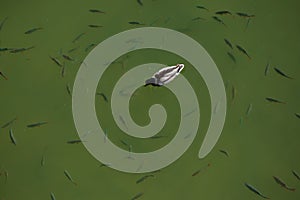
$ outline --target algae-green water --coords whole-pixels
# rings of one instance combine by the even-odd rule
[[[291,199],[296,200],[300,198],[300,182],[292,172],[300,173],[300,138],[299,134],[300,120],[295,113],[300,113],[299,72],[300,31],[299,14],[299,3],[295,1],[252,1],[248,0],[238,1],[229,0],[217,1],[141,0],[142,6],[136,0],[97,1],[93,0],[83,1],[14,1],[2,0],[0,10],[1,29],[0,34],[0,73],[1,109],[0,122],[1,126],[16,118],[12,123],[0,130],[0,200],[39,199],[49,199],[52,192],[56,199],[72,200],[93,199],[131,199],[138,194],[142,194],[138,199],[206,199],[210,200],[223,199],[258,199],[262,198],[245,187],[245,183],[251,184],[264,195],[272,199]],[[111,115],[110,100],[113,86],[122,75],[135,66],[145,63],[163,63],[169,65],[183,62],[187,64],[181,74],[188,79],[197,94],[201,111],[201,120],[196,138],[186,152],[175,162],[140,183],[135,182],[146,174],[135,174],[120,172],[103,165],[86,150],[83,144],[70,144],[66,142],[79,139],[72,116],[72,99],[66,88],[70,88],[71,93],[76,74],[83,60],[96,45],[113,35],[126,30],[146,26],[163,27],[179,31],[194,39],[203,46],[216,63],[226,86],[227,102],[227,112],[225,124],[222,134],[213,150],[203,159],[198,159],[198,153],[209,124],[210,116],[210,104],[209,93],[203,79],[187,61],[171,53],[153,49],[136,50],[121,57],[109,67],[99,82],[97,91],[106,95],[108,102],[100,95],[96,96],[96,111],[101,124],[106,127],[109,139],[121,148],[128,149],[121,141],[126,141],[132,145],[135,152],[147,152],[165,146],[174,136],[180,122],[180,108],[175,96],[166,87],[140,87],[130,99],[130,113],[137,124],[142,125],[149,123],[148,110],[152,104],[161,103],[169,114],[166,125],[161,132],[165,137],[154,139],[138,139],[128,136],[118,128]],[[287,186],[296,190],[291,192],[274,181],[273,176],[279,177]],[[233,15],[216,15],[216,11],[229,10]],[[48,122],[46,124],[31,128],[26,126],[39,122]],[[237,44],[246,50],[251,59],[237,49]],[[237,12],[255,15],[249,18],[237,16]],[[58,66],[50,57],[57,58],[64,67]],[[13,53],[15,49],[33,47],[25,51]],[[274,67],[292,78],[287,78],[275,71]],[[28,34],[24,32],[38,27],[43,28]],[[225,38],[233,44],[233,50],[224,42]],[[74,183],[65,176],[65,170],[70,174]],[[270,102],[265,98],[272,98],[281,102]],[[235,62],[229,57],[228,52],[235,56]],[[145,25],[128,24],[128,22],[138,22]],[[104,12],[90,12],[89,9],[96,9]],[[217,16],[224,24],[211,17]],[[71,60],[62,57],[67,54]],[[223,153],[219,150],[227,151],[228,156]],[[96,24],[101,27],[89,27]],[[73,40],[81,34],[77,41]],[[13,137],[9,134],[12,129]]]

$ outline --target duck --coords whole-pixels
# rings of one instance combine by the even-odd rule
[[[144,86],[152,85],[153,86],[162,86],[169,83],[177,77],[183,69],[184,68],[184,64],[178,64],[174,66],[168,66],[161,69],[157,72],[150,78],[145,81],[145,85]]]

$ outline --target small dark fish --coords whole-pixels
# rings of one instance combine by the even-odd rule
[[[29,30],[28,30],[23,34],[30,34],[39,30],[42,30],[44,28],[40,27],[35,27],[37,28],[33,28]]]
[[[248,53],[247,53],[245,49],[238,45],[236,45],[236,48],[241,52],[246,55],[250,60],[251,58]]]
[[[274,67],[274,70],[280,75],[289,79],[293,79],[293,78],[287,75],[277,68]]]
[[[144,181],[148,178],[151,177],[156,177],[154,175],[150,174],[151,175],[146,175],[142,177],[136,181],[136,184],[138,184]]]
[[[222,21],[224,20],[222,20],[216,16],[212,16],[213,19],[218,22],[222,24],[226,27],[227,27],[225,23]]]
[[[276,183],[280,185],[282,187],[286,189],[291,191],[295,191],[297,189],[293,188],[292,188],[288,186],[279,178],[275,176],[273,176],[274,179]]]
[[[50,195],[51,200],[56,200],[54,193],[51,192]]]
[[[69,61],[73,61],[75,60],[71,57],[67,55],[63,54],[63,56],[62,54],[63,58]]]
[[[166,137],[168,136],[160,135],[155,135],[149,138],[153,139],[157,139]]]
[[[219,11],[215,12],[215,14],[220,15],[231,15],[233,14],[229,11],[223,10],[225,11]]]
[[[65,77],[66,69],[65,65],[64,67],[63,65],[61,72],[61,76],[64,77]]]
[[[72,97],[72,93],[70,88],[68,84],[66,85],[66,89],[69,95]]]
[[[252,18],[256,16],[254,15],[250,15],[245,13],[237,12],[236,14],[241,17],[248,18]]]
[[[210,10],[205,7],[200,5],[199,5],[195,7],[201,9],[208,11]]]
[[[264,99],[266,99],[266,100],[272,103],[276,103],[287,104],[284,102],[270,97],[268,97]]]
[[[0,48],[0,52],[9,51],[10,50],[14,50],[11,48]]]
[[[143,4],[142,0],[137,0],[137,3],[141,6],[143,6]]]
[[[299,113],[295,113],[295,116],[300,119],[300,114]]]
[[[232,100],[233,102],[236,96],[237,92],[237,91],[235,87],[233,85],[232,87]]]
[[[9,131],[9,135],[12,143],[15,145],[17,145],[17,142],[13,134],[13,132],[11,128]]]
[[[245,183],[245,185],[248,189],[261,197],[265,199],[269,199],[271,198],[267,197],[264,195],[259,191],[251,185],[247,183]]]
[[[8,122],[1,126],[3,127],[0,128],[5,128],[12,124],[13,122],[17,120],[17,117],[14,118]]]
[[[136,194],[135,196],[131,198],[131,200],[135,200],[139,198],[145,194],[141,192],[141,193]]]
[[[250,116],[249,115],[252,110],[252,106],[253,107],[251,103],[250,103],[248,107],[246,112],[246,116]]]
[[[74,43],[80,39],[84,34],[85,36],[85,33],[82,33],[80,34],[74,38],[75,39],[71,42]]]
[[[300,180],[300,176],[299,175],[296,171],[292,170],[293,175],[299,180]]]
[[[103,163],[99,166],[102,167],[107,167],[111,165],[109,164],[103,164]]]
[[[64,170],[64,173],[65,175],[68,179],[70,181],[75,185],[77,185],[77,184],[73,179],[70,174],[67,170]]]
[[[130,146],[126,141],[122,140],[120,140],[122,144],[129,147]]]
[[[208,163],[204,168],[200,169],[199,169],[192,174],[192,176],[196,176],[197,175],[203,170],[210,166],[210,163]]]
[[[192,21],[202,20],[206,20],[204,18],[200,17],[195,17],[197,18],[193,18]]]
[[[83,141],[79,139],[77,140],[72,140],[66,142],[69,144],[78,144],[83,142]]]
[[[228,157],[229,157],[229,155],[227,151],[220,149],[219,152],[220,152]]]
[[[52,61],[57,65],[60,67],[62,67],[63,66],[60,61],[56,58],[49,56]]]
[[[226,39],[224,39],[225,43],[232,49],[233,49],[233,47],[230,41]]]
[[[8,78],[1,72],[0,71],[0,76],[4,78],[6,80],[8,80]]]
[[[27,51],[34,48],[34,46],[30,46],[32,47],[24,48],[19,48],[11,50],[10,49],[10,53],[17,53]]]
[[[85,52],[89,51],[90,49],[96,45],[97,44],[91,43],[93,44],[89,44],[85,49]]]
[[[89,12],[96,13],[100,13],[105,14],[105,12],[97,9],[89,9]]]
[[[89,25],[88,26],[88,27],[93,28],[100,28],[104,26],[100,25],[91,24]]]
[[[108,100],[105,94],[103,93],[98,93],[97,91],[96,95],[102,96],[105,102],[108,102]]]
[[[68,53],[71,53],[75,51],[79,48],[79,46],[74,48],[73,48],[69,50],[68,49]]]
[[[231,60],[235,63],[236,63],[236,60],[233,54],[229,52],[227,52],[227,54]]]
[[[269,65],[270,67],[269,63],[270,62],[268,62],[265,68],[265,70],[264,75],[267,76],[269,71]]]
[[[4,25],[8,18],[9,17],[5,17],[0,24],[0,31],[1,31]]]
[[[28,129],[29,128],[39,127],[48,123],[49,122],[39,122],[35,123],[27,125]]]
[[[145,24],[135,21],[131,21],[127,23],[130,23],[128,24],[135,25],[145,25]]]

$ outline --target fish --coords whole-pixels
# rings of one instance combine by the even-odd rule
[[[229,155],[227,151],[225,150],[220,149],[219,152],[220,152],[227,156],[228,158],[229,156]]]
[[[282,187],[286,189],[291,191],[295,191],[297,189],[293,188],[292,188],[286,185],[286,183],[285,183],[279,178],[275,176],[273,176],[274,179],[276,183],[280,185]]]
[[[184,64],[178,64],[175,66],[171,66],[165,67],[161,69],[152,76],[151,78],[146,80],[144,86],[152,85],[153,86],[162,86],[170,82],[176,78],[184,68]]]
[[[248,18],[252,18],[256,16],[254,15],[250,15],[246,13],[238,12],[236,12],[237,15],[241,17]]]
[[[13,122],[17,120],[17,117],[14,118],[3,125],[2,124],[1,128],[5,128],[12,124]]]
[[[246,116],[250,116],[249,115],[252,110],[252,106],[253,107],[251,103],[250,103],[248,107],[246,112]]]
[[[62,67],[63,66],[60,61],[56,58],[49,56],[49,57],[54,63],[60,67]]]
[[[89,12],[94,13],[99,13],[104,14],[107,13],[98,9],[89,9]]]
[[[12,143],[16,146],[17,144],[17,142],[14,136],[12,129],[10,129],[9,132],[10,139]]]
[[[299,113],[295,113],[295,116],[300,119],[300,114]]]
[[[8,18],[9,17],[5,17],[0,24],[0,31],[1,31],[4,25]]]
[[[68,180],[71,181],[74,185],[78,185],[77,184],[73,179],[69,172],[66,170],[64,170],[64,173]]]
[[[131,198],[131,200],[135,200],[139,198],[145,194],[142,192],[139,193],[135,195],[135,196]]]
[[[232,13],[230,11],[224,10],[223,11],[219,11],[215,12],[215,14],[220,15],[232,15]]]
[[[207,20],[204,18],[200,17],[196,17],[192,19],[192,21],[201,20]]]
[[[70,88],[68,84],[66,84],[66,89],[68,94],[72,97],[72,93]]]
[[[70,53],[76,51],[79,47],[80,46],[73,48],[69,50],[68,49],[68,53]]]
[[[10,53],[17,53],[27,51],[32,49],[36,47],[34,46],[29,46],[31,47],[23,48],[19,48],[10,50]]]
[[[235,87],[233,85],[232,88],[232,100],[233,102],[236,96],[237,91]]]
[[[140,178],[136,181],[136,184],[138,184],[144,181],[150,177],[156,177],[152,174],[148,175],[146,175]]]
[[[265,68],[264,75],[267,76],[269,71],[269,66],[270,66],[269,62],[268,62]]]
[[[145,24],[135,21],[131,21],[127,23],[130,23],[128,24],[135,25],[145,25]]]
[[[108,100],[105,94],[103,93],[98,93],[97,91],[96,95],[102,96],[105,102],[108,102]]]
[[[299,175],[296,171],[292,170],[292,174],[299,180],[300,180],[300,176]]]
[[[0,76],[4,78],[6,80],[8,80],[8,78],[1,72],[0,71]]]
[[[103,164],[103,163],[99,166],[102,167],[107,167],[111,165],[109,164]]]
[[[67,144],[78,144],[84,142],[82,140],[78,139],[77,140],[73,140],[67,141]]]
[[[73,43],[77,42],[80,38],[86,34],[85,32],[83,33],[82,33],[75,37],[72,42]]]
[[[35,123],[27,125],[28,129],[29,128],[39,127],[48,123],[49,122],[39,122]]]
[[[61,55],[63,56],[63,58],[69,61],[73,61],[75,60],[71,57],[65,54]]]
[[[208,11],[210,10],[205,7],[200,5],[197,5],[196,8],[202,9]]]
[[[265,199],[270,199],[270,198],[264,195],[254,187],[251,185],[247,183],[244,183],[245,186],[251,191],[255,193],[261,197]]]
[[[248,18],[245,28],[245,32],[246,31],[250,23],[251,19],[252,18]]]
[[[232,53],[228,52],[227,53],[227,54],[231,60],[235,63],[236,63],[236,59]]]
[[[64,77],[65,77],[66,69],[65,65],[64,67],[63,65],[61,72],[61,76]]]
[[[39,30],[40,30],[44,29],[41,27],[38,27],[30,29],[23,33],[26,34],[30,34]]]
[[[274,66],[274,70],[280,75],[289,79],[293,79],[293,78],[287,75],[283,72],[277,68],[275,67]]]
[[[88,27],[93,28],[100,28],[104,26],[100,25],[91,24],[89,25],[88,26]]]
[[[286,102],[281,101],[270,97],[266,97],[265,99],[270,102],[273,103],[287,104],[286,103]]]
[[[56,200],[54,193],[51,192],[50,195],[51,200]]]
[[[8,48],[4,47],[6,48],[0,48],[0,52],[9,51],[10,50],[14,50],[12,48]]]
[[[156,135],[149,137],[152,139],[157,139],[166,137],[168,136],[160,135]]]
[[[141,6],[143,6],[143,4],[142,0],[137,0],[137,3]]]
[[[225,23],[222,21],[224,20],[222,20],[216,16],[212,16],[213,19],[218,22],[222,24],[226,27],[227,27]]]
[[[89,51],[90,49],[96,45],[97,44],[91,43],[93,44],[89,44],[85,49],[85,52]]]
[[[241,52],[246,55],[250,60],[251,58],[245,49],[238,45],[236,45],[236,48]]]
[[[224,39],[225,43],[232,49],[233,49],[233,47],[230,41],[225,38]]]
[[[196,176],[197,175],[203,170],[210,166],[210,163],[208,163],[204,168],[200,169],[199,169],[193,173],[192,172],[192,176]]]

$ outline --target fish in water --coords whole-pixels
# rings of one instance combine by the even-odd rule
[[[17,142],[14,136],[12,129],[9,130],[9,135],[12,143],[16,146],[17,144]]]
[[[68,180],[71,181],[74,185],[78,185],[77,184],[73,179],[69,172],[66,170],[64,170],[64,173]]]
[[[192,176],[196,176],[197,175],[203,170],[210,166],[210,164],[209,162],[206,166],[201,169],[199,169],[192,174]]]
[[[284,102],[270,97],[268,97],[264,99],[266,99],[266,100],[272,103],[276,103],[287,104]]]
[[[143,4],[142,0],[137,0],[137,3],[141,6],[143,6]]]
[[[208,11],[210,10],[205,7],[200,5],[199,5],[195,7],[201,9]]]
[[[1,72],[0,71],[0,76],[4,78],[6,80],[8,80],[8,78]]]
[[[100,25],[91,24],[89,25],[88,26],[88,27],[93,28],[100,28],[104,26]]]
[[[171,66],[165,67],[160,70],[153,75],[152,78],[146,80],[145,82],[145,86],[149,85],[158,86],[162,86],[170,82],[176,78],[180,73],[183,69],[184,68],[184,64],[178,64],[175,66]]]
[[[135,200],[139,198],[145,194],[141,192],[135,195],[135,196],[131,198],[131,200]]]
[[[63,54],[63,56],[62,54],[63,58],[69,61],[73,61],[75,60],[71,57],[67,55]]]
[[[35,123],[27,125],[28,129],[29,128],[39,127],[48,123],[49,122],[39,122]]]
[[[89,12],[94,13],[100,13],[105,14],[105,12],[98,9],[89,9]]]
[[[144,181],[150,177],[156,177],[152,174],[148,175],[146,175],[142,177],[136,181],[136,184],[138,184]]]
[[[130,23],[128,24],[135,25],[145,25],[145,24],[135,21],[131,21],[127,23]]]
[[[32,47],[23,48],[19,48],[10,50],[10,53],[17,53],[27,51],[34,48],[34,46],[30,46]]]
[[[0,48],[0,52],[9,51],[10,50],[14,50],[12,48],[8,48],[4,47],[6,48]]]
[[[203,20],[205,20],[205,18],[200,17],[196,17],[192,19],[192,21]]]
[[[96,45],[97,44],[91,43],[93,44],[89,44],[85,49],[85,52],[89,51],[90,49]]]
[[[293,78],[287,75],[283,72],[277,68],[275,67],[274,66],[274,70],[280,75],[284,77],[289,79],[293,79]]]
[[[264,75],[267,76],[269,71],[269,66],[270,66],[269,62],[268,62],[265,68]]]
[[[246,116],[250,116],[249,115],[252,110],[252,106],[253,107],[251,103],[250,103],[248,107],[246,112]]]
[[[0,31],[1,31],[4,25],[8,18],[9,17],[5,17],[0,24]]]
[[[82,140],[78,139],[77,140],[73,140],[67,141],[67,144],[78,144],[84,142]]]
[[[282,187],[286,189],[291,191],[295,191],[295,188],[290,188],[292,187],[287,186],[287,184],[285,183],[279,178],[275,176],[273,176],[274,179],[276,183],[280,185]]]
[[[293,175],[299,180],[300,180],[300,176],[299,175],[296,171],[292,170]]]
[[[227,45],[232,49],[233,49],[233,47],[231,43],[228,39],[225,38],[224,40]]]
[[[270,198],[264,195],[259,191],[257,190],[259,189],[257,189],[251,185],[247,183],[243,184],[251,191],[255,193],[261,197],[265,199],[270,199]]]
[[[228,157],[229,157],[229,155],[227,151],[225,150],[220,149],[219,152],[220,152]]]
[[[49,56],[49,57],[54,63],[60,67],[62,67],[63,66],[60,61],[56,58]]]
[[[232,53],[228,52],[227,53],[227,54],[231,60],[235,63],[236,63],[236,59]]]
[[[223,11],[219,11],[215,12],[215,14],[220,15],[231,15],[233,14],[229,11],[225,10]]]
[[[13,122],[17,120],[17,117],[14,118],[8,122],[1,126],[3,127],[0,128],[5,128],[12,124]]]
[[[251,58],[245,49],[238,45],[236,45],[236,48],[241,52],[246,55],[250,60]]]
[[[72,93],[70,88],[68,84],[66,84],[66,89],[68,94],[72,97]]]
[[[87,33],[82,33],[80,34],[74,38],[75,39],[71,42],[74,43],[80,39],[80,38],[86,34]]]
[[[105,94],[103,93],[98,93],[97,91],[96,95],[102,96],[105,102],[108,102],[108,100]]]
[[[252,18],[256,16],[254,15],[250,15],[246,13],[238,12],[236,14],[241,17],[248,18]]]
[[[218,22],[222,24],[226,27],[227,27],[225,23],[222,21],[224,20],[222,20],[216,16],[212,16],[213,19]]]
[[[56,200],[54,193],[51,192],[50,195],[51,200]]]
[[[300,114],[299,113],[295,113],[295,116],[300,119]]]
[[[42,30],[44,28],[40,27],[35,27],[37,28],[33,28],[29,30],[28,30],[23,34],[30,34],[39,30]]]

